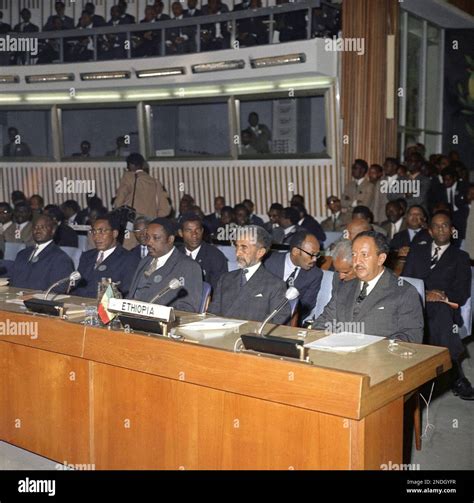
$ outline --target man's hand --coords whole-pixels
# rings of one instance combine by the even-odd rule
[[[437,302],[444,301],[447,299],[446,295],[443,291],[437,290],[430,290],[426,291],[426,301],[429,302]]]
[[[401,247],[398,252],[398,257],[406,257],[408,254],[410,250],[410,247],[408,246],[403,246],[405,247]]]

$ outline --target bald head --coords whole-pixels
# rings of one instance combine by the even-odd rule
[[[347,234],[347,238],[351,241],[361,232],[372,230],[371,226],[367,220],[360,218],[355,218],[348,224],[346,230]]]

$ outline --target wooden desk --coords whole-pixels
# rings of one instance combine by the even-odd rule
[[[359,352],[343,356],[311,350],[312,365],[232,352],[239,334],[214,339],[208,343],[179,342],[165,338],[85,326],[78,323],[26,313],[18,306],[7,303],[0,288],[0,323],[37,322],[38,336],[0,334],[0,439],[62,463],[81,465],[95,465],[95,469],[380,469],[383,463],[402,463],[403,396],[451,367],[448,350],[436,347],[413,345],[417,352],[410,360],[388,353],[386,340]],[[276,326],[273,335],[296,334],[298,329]],[[258,324],[246,323],[240,331],[251,331]],[[307,340],[321,337],[321,333],[309,331]]]

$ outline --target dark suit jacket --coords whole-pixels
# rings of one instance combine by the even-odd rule
[[[141,260],[133,278],[129,293],[128,298],[140,300],[148,302],[160,291],[168,285],[171,279],[176,278],[182,280],[183,286],[179,289],[170,292],[156,301],[158,304],[171,306],[179,310],[194,312],[199,312],[202,296],[202,271],[199,265],[195,261],[179,252],[176,248],[163,267],[156,270],[150,277],[142,288],[138,289],[140,280],[143,279],[144,272],[148,269],[153,258],[148,256]]]
[[[138,259],[139,262],[142,258],[141,253],[141,246],[139,243],[138,245],[131,249],[130,252],[131,253]]]
[[[21,31],[22,23],[18,23],[17,26],[16,24],[13,31],[15,32],[28,33],[39,32],[39,28],[38,26],[33,24],[30,22],[27,26],[26,24],[24,31]]]
[[[203,241],[195,261],[200,265],[203,275],[203,280],[210,284],[215,291],[218,280],[223,274],[228,272],[227,260],[224,254],[216,247]],[[184,245],[177,247],[184,254],[186,254]]]
[[[74,266],[72,261],[69,256],[53,243],[51,243],[34,259],[38,260],[29,263],[29,259],[35,247],[29,247],[19,252],[16,258],[11,272],[10,281],[10,286],[20,288],[25,288],[39,290],[47,290],[53,283],[70,275],[74,270]],[[58,286],[54,291],[60,293],[64,293],[68,287],[68,283]]]
[[[245,320],[262,321],[285,299],[286,284],[267,270],[262,264],[246,284],[240,287],[241,269],[223,274],[219,280],[209,308],[209,312],[217,315]],[[288,304],[269,322],[279,324],[285,324],[290,317],[291,311]]]
[[[264,227],[264,223],[262,219],[256,215],[254,213],[250,218],[250,224],[259,226]]]
[[[0,22],[0,34],[5,34],[11,32],[11,27],[8,23]]]
[[[320,287],[323,274],[318,267],[314,266],[311,270],[306,270],[300,269],[293,286],[300,292],[299,301],[301,308],[300,318],[303,319],[307,317],[315,306]],[[283,280],[285,265],[286,253],[274,252],[265,261],[264,265],[271,273]]]
[[[382,275],[374,288],[361,304],[360,312],[355,317],[353,311],[356,300],[360,292],[361,282],[357,279],[346,282],[341,282],[339,286],[333,293],[331,299],[320,316],[316,320],[312,328],[332,330],[334,323],[349,323],[353,322],[364,323],[362,331],[367,334],[399,339],[403,341],[422,343],[423,335],[423,312],[420,298],[416,289],[407,282],[399,283],[398,278],[386,268]],[[348,327],[347,331],[354,331]]]
[[[67,225],[63,223],[63,224],[59,225],[55,234],[54,238],[54,242],[59,246],[74,247],[78,248],[78,237],[76,232],[72,228]]]
[[[391,222],[387,220],[385,220],[381,225],[381,226],[386,232],[388,239],[393,239],[390,235],[391,231]],[[400,227],[400,231],[399,232],[403,231],[407,228],[407,224],[405,219],[403,219]]]
[[[321,244],[326,240],[326,236],[324,231],[319,223],[310,215],[306,215],[301,225],[301,227],[314,235],[318,240]]]
[[[390,243],[390,248],[393,250],[398,250],[403,247],[407,246],[411,246],[424,240],[430,240],[431,238],[429,233],[426,229],[422,229],[417,232],[414,237],[412,241],[410,241],[410,237],[408,229],[405,229],[395,234],[393,238]]]
[[[288,245],[291,240],[292,237],[298,232],[302,230],[302,226],[296,225],[294,230],[285,236],[283,227],[278,227],[274,228],[271,234],[273,242],[277,243],[278,244],[284,244]]]
[[[72,29],[74,28],[74,20],[68,16],[64,16],[64,18],[62,21],[62,28],[63,30]],[[43,29],[43,31],[51,31],[53,28],[53,20],[56,16],[57,15],[53,15],[48,18],[48,19]]]
[[[81,256],[78,269],[82,277],[74,291],[74,295],[93,298],[97,297],[97,285],[101,280],[102,277],[111,278],[113,282],[120,282],[118,288],[121,293],[125,297],[128,293],[133,276],[140,260],[130,252],[125,249],[120,245],[117,246],[113,253],[106,258],[95,270],[94,268],[99,252],[95,249],[84,252]]]
[[[219,226],[220,221],[215,214],[216,213],[211,213],[213,214],[206,215],[203,222],[207,227],[209,231],[210,234],[214,234],[217,230]]]
[[[458,210],[454,211],[454,206],[450,203],[450,207],[453,213],[453,224],[459,234],[459,239],[461,240],[465,238],[467,221],[469,214],[469,204],[468,195],[469,185],[461,180],[457,182],[456,189],[454,196],[454,204]],[[430,203],[433,207],[437,202],[442,202],[449,205],[447,188],[441,183],[432,182],[432,187]]]
[[[438,289],[445,292],[449,300],[456,303],[460,306],[464,305],[471,294],[471,272],[469,255],[465,252],[460,250],[451,244],[445,251],[434,268],[430,270],[431,258],[431,250],[432,240],[429,239],[412,247],[408,256],[403,272],[403,276],[418,278],[424,280],[426,290]],[[454,319],[456,323],[462,324],[459,308],[454,311]]]

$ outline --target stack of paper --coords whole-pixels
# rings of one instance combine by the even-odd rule
[[[204,338],[209,338],[222,336],[234,332],[238,333],[238,328],[247,322],[242,320],[221,318],[219,317],[214,317],[178,326],[177,330],[191,337]]]
[[[347,353],[360,350],[385,338],[384,337],[348,332],[340,332],[342,333],[332,334],[305,345],[306,348],[314,350],[318,350]]]

